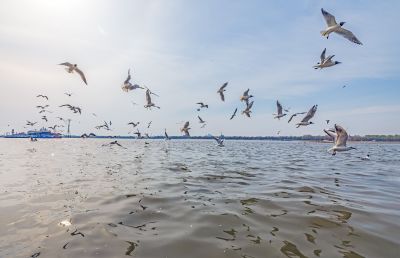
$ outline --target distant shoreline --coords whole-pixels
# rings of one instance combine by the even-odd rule
[[[263,140],[272,141],[306,141],[322,143],[332,143],[328,137],[322,136],[316,136],[306,135],[304,136],[222,136],[226,140],[258,140],[265,141]],[[378,136],[350,136],[349,141],[354,142],[365,142],[380,143],[378,142],[400,143],[400,135],[380,135]],[[170,136],[170,139],[177,140],[213,140],[213,136],[194,136],[190,137],[180,136]],[[139,138],[131,136],[97,136],[95,137],[89,137],[92,139],[130,139],[134,140]],[[158,140],[162,140],[166,138],[163,136],[152,136],[147,138],[140,138],[138,139]],[[1,135],[0,138],[21,139],[25,139],[30,137],[12,137],[12,135]],[[69,139],[67,138],[75,139],[82,137],[75,135],[67,136],[63,135],[61,139]],[[42,139],[57,139],[55,138],[46,138],[36,137]]]

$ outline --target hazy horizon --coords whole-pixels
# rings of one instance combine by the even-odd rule
[[[162,136],[165,127],[170,135],[180,135],[179,130],[185,121],[190,121],[193,135],[216,134],[250,136],[275,136],[279,130],[281,135],[323,135],[322,129],[337,123],[347,129],[350,135],[399,134],[400,122],[397,115],[400,111],[399,67],[396,62],[399,51],[400,36],[393,34],[400,2],[394,1],[381,2],[365,1],[297,1],[289,2],[189,1],[178,0],[170,1],[51,1],[5,0],[0,5],[0,54],[0,76],[2,89],[0,134],[11,130],[24,131],[26,120],[39,122],[37,128],[57,124],[56,115],[71,119],[71,134],[94,132],[99,135],[127,135],[132,129],[126,123],[141,121],[140,131]],[[345,27],[354,32],[364,45],[358,46],[337,35],[331,35],[328,40],[319,34],[326,25],[320,11],[322,7],[336,16],[337,21],[346,21]],[[296,129],[294,122],[286,123],[289,115],[279,121],[273,118],[277,100],[294,112],[308,111],[312,105],[318,104],[318,110],[313,120],[316,124]],[[121,86],[131,68],[132,82],[147,86],[161,96],[152,98],[162,109],[144,110],[145,94],[141,89],[123,93]],[[324,47],[342,64],[320,71],[312,69]],[[253,114],[250,119],[240,114],[244,105],[238,99],[247,87],[254,96]],[[84,85],[77,74],[67,74],[59,64],[66,61],[77,64],[86,74],[88,86]],[[49,123],[42,123],[35,105],[50,104]],[[113,121],[113,132],[98,131],[93,128],[105,121]],[[82,107],[82,116],[57,106],[68,103]],[[216,92],[224,82],[229,82],[226,93],[226,101],[222,102]],[[199,100],[209,104],[209,109],[196,112]],[[207,122],[207,126],[201,129],[197,119],[198,114]],[[36,97],[39,93],[49,96],[49,102]],[[238,108],[237,118],[229,120],[234,108]],[[63,92],[73,92],[73,97],[67,97]],[[150,129],[146,129],[148,121],[153,121]],[[328,125],[324,122],[327,118],[332,122]]]

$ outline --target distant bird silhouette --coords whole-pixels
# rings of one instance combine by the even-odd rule
[[[237,108],[233,111],[235,112],[231,115],[230,120],[232,120],[236,115],[238,108]]]
[[[166,140],[170,140],[170,138],[168,134],[167,133],[166,128],[164,132],[165,138]]]
[[[226,101],[225,100],[224,92],[226,91],[225,87],[226,88],[228,84],[228,82],[226,82],[219,88],[220,89],[216,92],[220,94],[220,97],[222,101]]]
[[[47,96],[40,94],[36,96],[37,98],[39,97],[46,98],[44,99],[48,100],[48,96]]]
[[[140,122],[135,123],[133,122],[129,122],[128,125],[132,125],[133,127],[134,128],[140,124]]]

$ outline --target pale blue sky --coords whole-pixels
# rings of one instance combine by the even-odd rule
[[[48,126],[56,122],[53,118],[60,115],[72,119],[72,133],[96,131],[92,128],[106,120],[112,120],[114,125],[113,134],[126,134],[129,130],[127,121],[153,122],[151,129],[140,128],[154,135],[160,135],[166,127],[170,135],[178,135],[183,121],[191,121],[192,135],[217,134],[222,132],[226,135],[275,135],[279,129],[283,135],[323,134],[325,119],[341,124],[352,134],[400,134],[400,87],[400,68],[398,64],[400,37],[397,33],[399,1],[314,1],[310,0],[282,1],[198,1],[176,0],[163,1],[41,0],[6,0],[0,2],[0,41],[1,133],[12,127],[22,131],[26,120],[41,121],[35,106],[46,102],[34,97],[40,93],[49,95],[52,114],[47,115],[52,121]],[[277,98],[294,112],[307,111],[314,103],[319,105],[314,125],[298,129],[284,120],[279,121],[272,119]],[[327,40],[318,33],[326,26],[320,11],[321,7],[335,15],[338,22],[346,21],[345,27],[353,31],[365,45],[358,46],[337,35],[333,35]],[[128,68],[132,68],[132,82],[146,85],[162,97],[152,99],[163,109],[148,111],[143,108],[145,96],[143,91],[123,92],[120,87],[126,76]],[[253,118],[249,119],[239,114],[233,121],[228,120],[235,107],[244,109],[239,100],[240,94],[248,88],[254,96]],[[324,47],[342,64],[323,71],[316,71],[312,68]],[[77,63],[86,74],[89,85],[85,86],[76,75],[69,75],[57,64],[65,61]],[[197,119],[196,104],[199,100],[210,104],[209,110],[201,111],[200,116],[209,123],[202,130]],[[81,106],[84,112],[80,117],[57,107],[66,103]],[[224,81],[229,81],[225,103],[220,101],[216,91]],[[64,95],[66,91],[75,93],[70,99]],[[91,116],[92,111],[97,114],[98,118]],[[131,100],[139,104],[134,107]]]

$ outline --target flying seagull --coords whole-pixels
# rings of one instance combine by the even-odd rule
[[[236,115],[238,108],[237,108],[233,111],[235,112],[231,115],[230,120],[232,120]]]
[[[148,123],[147,128],[151,128],[150,127],[152,123],[152,121],[151,121],[149,122]]]
[[[85,133],[83,134],[79,137],[84,138],[96,137],[97,136],[93,133],[87,134]]]
[[[244,114],[248,117],[250,118],[251,117],[250,115],[252,111],[251,110],[252,106],[254,102],[255,101],[250,102],[246,107],[246,109],[242,111],[242,114]]]
[[[224,91],[226,91],[226,89],[225,89],[228,84],[228,82],[226,82],[219,88],[220,89],[216,92],[219,93],[222,101],[226,100],[225,99],[224,95]]]
[[[335,132],[332,132],[328,130],[324,130],[324,132],[335,139],[334,145],[332,148],[328,149],[328,153],[332,151],[332,155],[336,155],[336,152],[340,152],[347,151],[357,148],[351,147],[347,147],[346,144],[348,139],[348,135],[345,129],[342,127],[336,124],[335,125]]]
[[[198,115],[199,123],[202,124],[206,123],[206,121],[205,121],[199,116]]]
[[[150,97],[151,92],[148,88],[146,91],[146,100],[147,104],[143,106],[146,107],[144,108],[151,109],[151,107],[155,107],[159,109],[160,109],[160,107],[155,105],[156,104],[152,103],[151,96]]]
[[[121,88],[122,88],[123,91],[127,92],[138,88],[143,89],[145,89],[137,84],[132,84],[130,81],[131,77],[130,72],[130,68],[128,71],[128,76],[126,80],[124,82]]]
[[[277,106],[277,114],[273,114],[276,116],[273,118],[280,120],[280,118],[287,115],[288,114],[284,114],[283,111],[283,109],[281,103],[277,100],[276,104]]]
[[[199,111],[200,111],[201,108],[208,108],[208,105],[203,103],[204,102],[199,102],[195,104],[199,104],[201,106],[196,110]]]
[[[170,138],[168,134],[167,133],[166,128],[164,132],[165,138],[165,140],[170,140]]]
[[[217,143],[219,147],[224,147],[224,145],[223,142],[224,144],[224,139],[220,138],[222,137],[217,137],[213,136],[213,139],[216,140]]]
[[[244,101],[246,102],[246,106],[247,105],[250,98],[254,96],[253,95],[249,95],[249,89],[247,89],[240,98],[240,101]]]
[[[68,96],[69,97],[73,96],[72,95],[72,93],[69,93],[65,92],[64,94]]]
[[[293,118],[298,115],[308,113],[306,112],[300,112],[292,114],[288,121],[289,124]]]
[[[346,22],[340,22],[338,25],[337,23],[334,16],[326,11],[322,8],[321,7],[321,11],[324,18],[327,24],[327,28],[325,30],[321,31],[321,35],[326,37],[329,38],[330,33],[334,32],[344,37],[350,41],[357,44],[362,45],[362,44],[357,38],[351,31],[347,30],[342,27],[345,23]]]
[[[78,73],[85,84],[87,85],[87,82],[84,74],[77,66],[77,64],[72,64],[68,62],[65,62],[58,65],[62,65],[67,66],[66,71],[69,73],[73,73],[74,71]]]
[[[48,100],[48,96],[47,96],[40,94],[36,96],[37,98],[39,97],[46,98],[44,99]]]
[[[313,67],[315,69],[321,69],[333,66],[342,63],[337,61],[332,61],[332,58],[336,55],[331,55],[327,57],[325,57],[326,49],[326,47],[321,54],[320,58],[320,62],[316,63],[318,64]]]
[[[41,119],[46,121],[47,123],[48,121],[48,120],[46,116],[42,116]]]
[[[27,121],[26,125],[30,126],[34,126],[37,122],[33,122]]]
[[[189,128],[189,121],[186,121],[184,125],[182,129],[181,127],[181,132],[183,132],[186,134],[184,135],[190,137],[189,130],[192,128]]]
[[[35,107],[38,108],[39,108],[43,110],[48,107],[50,106],[48,105],[42,106],[38,105],[38,106]]]
[[[318,105],[314,105],[308,112],[305,117],[300,121],[302,122],[295,124],[298,126],[295,128],[299,128],[301,126],[306,126],[311,124],[315,124],[313,122],[309,121],[315,114],[317,110]]]
[[[140,134],[139,129],[136,130],[138,131],[133,134],[136,134],[138,139],[143,137],[141,137],[141,132]]]
[[[140,124],[140,122],[135,123],[133,122],[129,122],[128,125],[132,125],[133,127],[134,128]]]
[[[55,125],[53,126],[49,126],[48,128],[53,130],[54,132],[58,126],[59,125]]]

